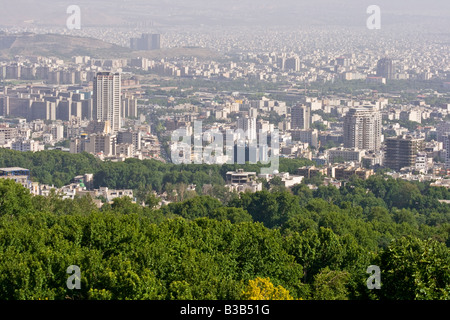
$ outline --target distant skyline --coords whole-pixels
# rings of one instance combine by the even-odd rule
[[[331,26],[335,25],[346,26],[353,26],[364,25],[368,16],[365,11],[368,6],[375,4],[381,7],[383,25],[423,23],[438,26],[450,26],[450,0],[400,0],[396,1],[388,0],[317,0],[313,2],[304,0],[230,0],[226,1],[220,0],[124,0],[66,1],[44,0],[39,1],[27,0],[10,1],[3,7],[0,13],[0,26],[59,26],[64,25],[67,18],[65,11],[68,6],[74,4],[80,6],[82,13],[82,26],[123,26],[138,22],[154,23],[159,26],[200,26],[204,25],[213,26],[269,26],[280,25],[295,26],[310,25]]]

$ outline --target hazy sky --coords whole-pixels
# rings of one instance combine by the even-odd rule
[[[54,0],[1,0],[0,26],[39,25],[64,25],[67,18],[66,9],[69,5],[80,5],[84,25],[118,25],[138,21],[152,21],[156,24],[163,26],[182,25],[221,25],[225,26],[236,25],[347,25],[351,26],[364,24],[368,16],[365,11],[369,5],[380,5],[383,20],[386,25],[390,24],[424,22],[446,24],[450,24],[450,0],[72,0],[68,1]]]

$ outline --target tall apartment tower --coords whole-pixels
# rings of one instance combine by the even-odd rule
[[[364,149],[370,151],[378,151],[381,147],[381,134],[382,124],[380,112],[376,111],[371,108],[359,107],[361,108],[353,108],[348,111],[344,118],[344,123],[343,127],[344,131],[344,148],[351,148]]]
[[[256,118],[245,116],[247,117],[239,118],[237,120],[237,129],[242,129],[246,135],[247,140],[257,140],[257,125]]]
[[[309,129],[311,124],[311,107],[303,105],[296,105],[291,108],[291,129]]]
[[[445,166],[446,168],[450,168],[450,133],[446,133],[443,138],[444,140],[444,148],[446,152],[445,157]]]
[[[121,126],[121,77],[119,73],[103,72],[98,72],[94,79],[93,98],[93,115],[96,121],[109,121],[111,127],[111,131],[115,133],[118,132]]]
[[[415,166],[417,154],[424,150],[424,138],[414,138],[408,135],[401,136],[393,137],[386,139],[386,149],[384,166],[397,171],[400,171],[401,168]]]
[[[377,66],[376,75],[385,78],[389,80],[394,78],[395,73],[393,60],[388,58],[383,58],[378,61]]]
[[[301,58],[297,57],[286,58],[284,65],[284,70],[289,71],[297,72],[300,71],[300,59]]]
[[[161,38],[160,34],[152,34],[152,44],[151,48],[152,50],[156,50],[161,48]]]

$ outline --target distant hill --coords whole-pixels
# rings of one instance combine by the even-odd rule
[[[167,57],[188,56],[194,56],[199,58],[214,57],[219,57],[219,54],[208,49],[202,48],[177,48],[134,52],[129,48],[123,47],[92,38],[53,34],[39,34],[26,33],[22,34],[0,34],[0,58],[10,58],[16,55],[55,57],[67,60],[74,56],[89,56],[95,58],[129,58],[138,56],[153,59],[158,59]]]
[[[125,48],[96,39],[54,34],[35,34],[28,33],[16,35],[0,35],[0,56],[5,58],[17,55],[32,56],[37,56],[37,55],[50,57],[51,56],[69,60],[72,56],[81,55],[86,55],[98,58],[109,58],[126,56],[132,52],[129,48]]]

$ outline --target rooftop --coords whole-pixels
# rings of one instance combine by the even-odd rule
[[[29,171],[29,169],[22,168],[18,167],[9,167],[7,168],[0,168],[0,171],[6,172],[21,171]]]

